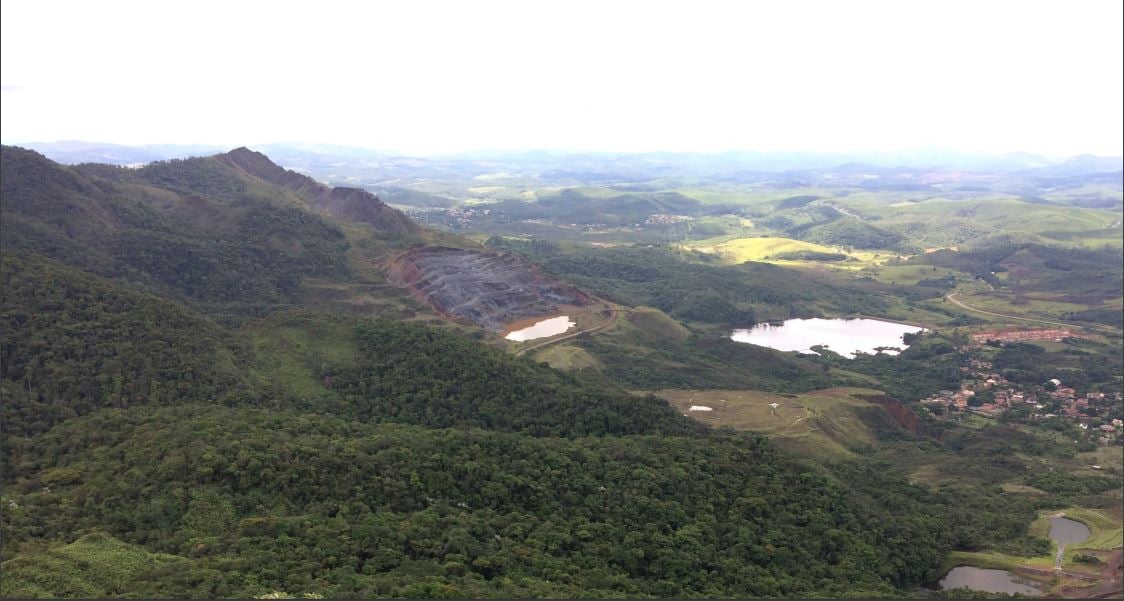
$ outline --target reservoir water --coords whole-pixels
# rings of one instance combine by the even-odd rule
[[[811,346],[822,345],[836,353],[849,358],[855,358],[855,352],[874,353],[880,348],[890,347],[901,350],[909,347],[903,341],[904,334],[924,331],[920,327],[872,319],[790,319],[777,326],[762,323],[749,329],[738,329],[733,331],[731,339],[737,342],[743,342],[785,351],[812,353]]]
[[[504,339],[519,342],[553,336],[563,333],[576,324],[567,316],[564,315],[543,320],[536,323],[528,327],[511,332],[506,335]]]
[[[1065,549],[1068,544],[1074,544],[1083,542],[1089,538],[1091,532],[1085,524],[1066,518],[1062,514],[1049,517],[1050,525],[1049,537],[1057,544],[1057,551],[1055,557],[1055,569],[1061,569],[1064,558]]]
[[[1074,544],[1083,542],[1089,538],[1090,534],[1089,528],[1083,523],[1060,516],[1055,516],[1050,518],[1050,525],[1049,538],[1053,539],[1059,546],[1069,544]]]
[[[1041,590],[1026,582],[1018,580],[1016,576],[1006,570],[988,569],[966,566],[956,566],[940,581],[941,590],[960,588],[997,593],[1036,595],[1041,594]]]
[[[1001,593],[1035,595],[1041,594],[1042,590],[1030,583],[1019,579],[1016,575],[1004,570],[988,569],[966,566],[959,566],[952,569],[940,582],[941,589],[951,589],[964,587],[974,590]],[[1049,537],[1058,544],[1057,566],[1060,564],[1065,545],[1083,542],[1089,538],[1091,532],[1085,524],[1060,516],[1054,516],[1049,518],[1050,524]]]

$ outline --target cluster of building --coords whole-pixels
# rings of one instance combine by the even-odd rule
[[[921,404],[940,418],[959,412],[970,412],[987,417],[997,417],[1016,408],[1032,422],[1058,418],[1071,420],[1104,445],[1124,437],[1124,421],[1105,417],[1122,398],[1121,392],[1111,393],[1092,391],[1081,394],[1058,379],[1053,379],[1040,385],[1027,386],[1010,382],[993,370],[990,362],[973,358],[960,370],[967,375],[958,390],[943,390],[932,396],[921,400]]]
[[[686,215],[662,214],[652,214],[643,222],[648,225],[659,224],[672,224],[685,222],[694,220],[694,218]]]
[[[444,210],[444,214],[447,222],[451,225],[456,225],[465,226],[471,223],[475,217],[490,215],[491,209],[486,208],[482,209],[466,208],[453,207]]]

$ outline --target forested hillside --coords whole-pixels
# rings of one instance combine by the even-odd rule
[[[38,451],[21,459],[13,492],[20,504],[7,523],[8,544],[15,547],[104,528],[123,541],[186,558],[174,567],[159,565],[134,576],[134,591],[157,595],[246,596],[270,589],[338,596],[524,596],[839,595],[851,591],[882,595],[919,578],[940,559],[939,522],[930,518],[904,523],[885,519],[841,488],[752,439],[617,437],[564,441],[477,430],[432,430],[409,426],[369,426],[313,415],[188,406],[152,412],[114,410],[69,422],[38,440]],[[23,576],[19,584],[28,587],[35,577]]]
[[[657,401],[597,391],[544,367],[489,349],[464,336],[419,326],[343,319],[358,361],[312,365],[327,394],[307,399],[254,378],[269,366],[253,363],[287,353],[259,339],[261,325],[239,335],[190,311],[36,257],[5,257],[3,320],[14,337],[5,339],[5,545],[6,595],[143,592],[159,596],[260,594],[274,589],[336,595],[732,595],[751,591],[763,595],[835,594],[849,589],[884,594],[924,576],[939,562],[941,542],[923,533],[895,535],[904,545],[895,551],[879,542],[887,528],[937,529],[933,524],[884,524],[849,492],[778,454],[764,441],[707,434]],[[79,572],[63,579],[44,549],[96,531],[140,548],[90,538],[66,552],[137,556],[141,566],[110,585]],[[279,317],[288,327],[320,317]],[[179,557],[147,561],[141,550]],[[375,426],[362,423],[386,420],[420,424]],[[906,553],[919,554],[917,562],[890,561]],[[933,539],[931,548],[909,542],[918,537]],[[657,432],[662,437],[614,435]],[[598,438],[553,438],[597,433]]]
[[[1059,294],[1068,300],[1081,303],[1096,303],[1120,297],[1124,292],[1124,267],[1121,263],[1119,250],[1107,247],[1096,249],[1066,248],[1049,247],[1037,244],[998,241],[992,245],[961,252],[941,250],[913,258],[910,262],[950,268],[967,273],[1001,289],[1009,289],[1017,293],[1039,292]]]
[[[3,248],[33,251],[88,271],[125,282],[141,289],[182,300],[227,319],[245,319],[298,303],[303,295],[301,278],[311,276],[345,278],[350,270],[344,256],[349,244],[339,227],[302,207],[299,201],[274,188],[257,186],[213,159],[192,159],[155,164],[144,169],[62,167],[24,149],[4,147],[2,183]]]
[[[182,306],[148,294],[130,291],[44,258],[8,250],[0,263],[0,326],[4,333],[0,348],[4,384],[3,431],[5,437],[40,434],[64,419],[107,407],[154,406],[203,401],[223,402],[249,390],[251,385],[246,375],[249,350],[218,324]]]
[[[376,319],[307,302],[312,286],[379,290],[377,261],[352,246],[357,226],[379,250],[401,249],[418,239],[309,205],[307,181],[214,157],[157,164],[137,171],[99,166],[60,167],[29,151],[3,149],[3,259],[0,263],[0,399],[3,403],[2,596],[246,597],[278,592],[336,597],[718,597],[899,596],[937,577],[949,550],[990,545],[1026,546],[1025,524],[1042,503],[972,504],[968,495],[909,483],[905,475],[880,468],[877,456],[818,466],[791,457],[760,437],[702,426],[651,395],[631,395],[621,388],[641,382],[696,386],[755,384],[780,390],[803,390],[861,376],[690,331],[654,309],[636,310],[609,336],[575,342],[606,359],[606,376],[586,379],[504,351],[482,330]],[[664,250],[620,249],[600,253],[531,246],[517,248],[552,271],[626,306],[648,304],[705,327],[758,320],[758,311],[870,310],[882,285],[838,286],[826,279],[809,288],[776,266],[688,264]],[[937,443],[915,439],[873,405],[864,414],[883,437],[922,449]],[[983,538],[970,536],[982,519],[996,527]]]
[[[887,306],[884,286],[855,284],[842,285],[825,276],[762,263],[749,262],[734,266],[718,265],[713,257],[663,248],[628,246],[600,249],[560,243],[491,238],[489,246],[523,254],[557,276],[566,278],[594,292],[623,304],[652,306],[685,321],[748,327],[760,321],[816,316],[827,310],[844,313],[861,312],[874,313]],[[932,290],[904,291],[921,297],[936,295]]]

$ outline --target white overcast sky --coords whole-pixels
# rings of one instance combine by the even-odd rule
[[[414,153],[439,153],[478,149],[548,148],[621,151],[682,150],[711,152],[724,150],[889,151],[923,148],[991,152],[1025,151],[1057,156],[1084,153],[1122,155],[1124,46],[1121,0],[998,1],[742,1],[708,2],[520,1],[395,2],[99,1],[3,0],[2,9],[2,133],[4,143],[74,139],[132,144],[167,143],[259,144],[273,142],[334,143]]]

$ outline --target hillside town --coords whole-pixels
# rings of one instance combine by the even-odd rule
[[[920,400],[922,407],[938,419],[947,419],[955,415],[973,414],[988,418],[1035,423],[1049,423],[1057,420],[1074,422],[1085,434],[1086,439],[1101,445],[1124,443],[1124,422],[1120,418],[1119,406],[1124,397],[1120,391],[1088,391],[1081,393],[1057,377],[1033,386],[1009,381],[988,361],[969,354],[965,356],[965,364],[959,367],[963,377],[957,390],[942,390],[931,396]],[[1005,337],[1006,341],[1022,341],[1038,339],[1035,332],[1012,334]],[[995,338],[979,337],[977,342]],[[1062,332],[1051,330],[1049,335]]]

